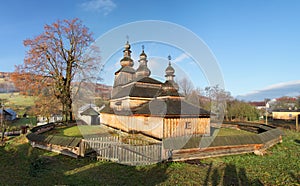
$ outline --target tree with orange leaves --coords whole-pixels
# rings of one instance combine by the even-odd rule
[[[31,39],[26,39],[24,42],[25,47],[29,48],[24,59],[24,63],[16,67],[16,71],[13,78],[17,83],[17,87],[22,88],[34,95],[38,95],[43,96],[42,91],[46,89],[51,93],[48,96],[54,95],[56,99],[58,99],[61,105],[66,121],[73,120],[72,107],[72,83],[78,74],[85,77],[80,80],[95,79],[100,66],[99,53],[98,47],[91,45],[94,40],[87,27],[85,27],[79,19],[76,18],[71,20],[59,20],[50,25],[45,25],[43,33]],[[77,79],[76,81],[81,81]]]

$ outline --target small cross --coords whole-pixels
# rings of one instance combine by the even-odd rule
[[[171,56],[169,54],[168,59],[169,60],[171,60]]]
[[[144,50],[144,45],[142,45],[142,50]]]
[[[129,41],[129,37],[130,36],[126,35],[127,43]]]

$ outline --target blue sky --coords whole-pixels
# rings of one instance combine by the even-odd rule
[[[0,71],[14,71],[14,65],[22,63],[26,50],[23,46],[23,39],[31,38],[41,33],[45,24],[49,24],[59,19],[68,19],[76,17],[80,18],[83,22],[94,34],[95,39],[99,37],[110,30],[127,23],[146,20],[159,20],[171,22],[183,26],[198,35],[209,47],[217,60],[225,82],[225,88],[234,95],[244,94],[263,89],[271,85],[289,83],[299,80],[300,58],[300,1],[294,0],[248,0],[243,1],[235,0],[217,1],[201,0],[189,1],[175,0],[171,1],[99,0],[55,0],[49,1],[27,0],[10,0],[1,2],[0,11]],[[177,64],[182,65],[184,69],[192,69],[188,58]],[[166,57],[164,53],[156,53],[146,46],[146,51],[162,58]],[[174,50],[172,56],[175,61],[182,54]],[[138,56],[140,52],[138,45],[134,55]],[[203,75],[199,74],[199,82],[204,81]],[[196,84],[196,86],[206,86],[205,82]],[[114,54],[115,58],[121,57],[122,53]],[[127,33],[124,33],[124,42]]]

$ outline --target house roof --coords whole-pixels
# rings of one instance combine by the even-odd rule
[[[9,115],[13,116],[13,114],[6,109],[3,110],[3,111],[5,115]],[[0,115],[2,115],[2,109],[0,109]]]
[[[249,102],[250,105],[258,107],[260,106],[261,107],[265,107],[266,105],[267,104],[263,101],[259,102]]]
[[[81,113],[79,114],[83,115],[94,116],[98,116],[99,114],[96,110],[91,107],[87,109]]]
[[[271,112],[300,112],[300,109],[295,109],[297,110],[293,109],[291,110],[289,109],[275,109]]]

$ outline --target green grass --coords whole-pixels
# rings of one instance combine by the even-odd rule
[[[83,158],[76,159],[31,147],[25,140],[24,136],[12,139],[9,144],[4,147],[0,147],[0,185],[103,185],[139,185],[143,182],[143,185],[263,185],[300,185],[300,134],[292,131],[285,131],[286,135],[283,139],[283,143],[275,146],[267,150],[267,155],[263,156],[257,156],[250,154],[231,156],[194,161],[191,163],[178,162],[168,163],[160,163],[155,165],[134,167],[121,165],[109,162],[98,162],[94,160]]]
[[[21,95],[18,93],[1,93],[0,95],[1,99],[5,99],[7,100],[6,104],[9,106],[14,106],[12,105],[20,106],[24,107],[31,106],[34,104],[34,97],[32,96],[27,96]]]
[[[27,96],[21,95],[18,93],[0,93],[0,99],[2,99],[6,100],[5,105],[5,107],[11,108],[15,110],[19,115],[23,115],[27,108],[28,108],[34,105],[34,100],[36,99],[32,96]]]
[[[37,121],[36,122],[36,117],[29,117],[27,118],[20,118],[13,121],[12,120],[11,126],[18,126],[16,127],[21,126],[32,125],[36,125]]]
[[[255,133],[247,132],[249,131],[239,130],[227,128],[220,128],[217,134],[218,136],[222,136],[237,135],[255,135]]]
[[[104,134],[110,132],[112,132],[98,125],[92,126],[84,125],[76,126],[78,125],[70,127],[65,126],[59,127],[47,133],[48,134],[61,136],[78,137],[89,136],[101,134],[105,135]],[[221,128],[217,134],[218,136],[235,135],[255,135],[255,133],[248,132],[243,130],[238,130],[225,128]]]
[[[76,126],[78,125],[70,127],[65,126],[59,127],[46,133],[46,134],[53,135],[61,136],[78,137],[86,137],[98,135],[105,135],[110,132],[111,134],[111,131],[107,131],[109,130],[104,128],[98,125],[92,126],[84,125]]]

